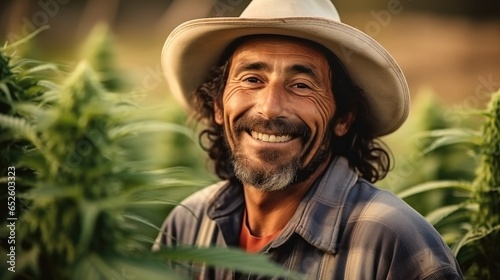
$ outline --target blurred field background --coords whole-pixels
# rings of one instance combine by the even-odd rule
[[[423,87],[434,89],[440,101],[451,104],[464,102],[482,82],[482,78],[500,85],[500,5],[499,1],[421,1],[399,0],[349,1],[334,1],[344,22],[368,33],[389,50],[400,64],[406,75],[414,98]],[[93,25],[99,22],[105,22],[111,27],[116,45],[118,66],[125,70],[135,85],[141,85],[151,75],[156,84],[149,89],[145,102],[165,101],[167,93],[159,68],[160,52],[165,39],[173,28],[183,21],[204,16],[237,16],[246,6],[249,0],[155,0],[136,1],[132,0],[87,1],[73,0],[3,0],[0,4],[0,41],[11,41],[29,33],[42,24],[50,24],[50,29],[37,36],[36,43],[31,51],[34,56],[65,61],[75,59],[75,50],[80,49],[82,41],[89,33]]]
[[[352,1],[334,1],[344,23],[350,24],[375,38],[396,58],[406,76],[411,90],[412,108],[409,119],[399,131],[384,138],[395,155],[394,170],[379,185],[397,193],[420,183],[436,180],[473,180],[477,162],[466,146],[446,147],[429,154],[424,153],[430,142],[419,138],[424,131],[457,127],[480,128],[481,119],[463,112],[484,107],[493,92],[500,88],[500,1],[471,1],[392,0]],[[158,118],[184,125],[188,118],[169,94],[160,66],[160,53],[165,39],[174,27],[189,19],[210,16],[238,16],[250,1],[246,0],[154,0],[136,1],[130,0],[88,1],[68,0],[1,0],[0,5],[0,41],[11,43],[26,36],[42,25],[50,25],[50,29],[43,31],[19,51],[23,56],[57,63],[70,71],[87,53],[88,45],[97,24],[109,26],[107,42],[110,54],[106,58],[127,90],[139,93],[133,100],[146,107],[161,107]],[[148,140],[140,139],[148,146],[144,150],[158,168],[185,167],[190,177],[201,184],[180,189],[176,196],[169,192],[170,199],[178,200],[197,189],[217,180],[207,167],[205,155],[193,140],[183,133],[157,133]],[[441,191],[411,196],[405,200],[424,215],[441,206],[461,202],[463,198],[458,197],[451,191]],[[139,214],[159,226],[169,209],[159,207]],[[144,229],[147,235],[154,237],[156,229]]]

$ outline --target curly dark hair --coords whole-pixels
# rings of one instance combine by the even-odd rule
[[[390,150],[381,140],[373,136],[372,127],[368,118],[369,107],[365,99],[362,89],[354,84],[340,61],[332,52],[321,45],[307,40],[292,38],[295,40],[304,41],[324,53],[328,61],[331,70],[332,88],[336,105],[335,117],[330,122],[330,131],[333,132],[336,124],[352,111],[355,117],[347,133],[339,138],[335,133],[329,133],[331,139],[329,147],[332,155],[338,155],[347,158],[351,169],[358,173],[363,178],[373,183],[385,177],[391,167]],[[205,82],[196,89],[194,102],[195,106],[194,116],[197,121],[202,121],[207,125],[199,134],[200,145],[208,152],[209,158],[215,162],[215,171],[220,179],[236,181],[231,159],[231,152],[225,143],[223,127],[215,122],[214,102],[216,102],[219,108],[223,108],[222,103],[222,96],[229,71],[230,59],[234,50],[251,36],[238,38],[226,49],[218,66],[212,68]]]

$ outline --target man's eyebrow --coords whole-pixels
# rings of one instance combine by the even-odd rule
[[[270,67],[267,63],[259,61],[255,62],[243,62],[238,65],[237,66],[235,70],[236,73],[240,73],[244,71],[253,70],[259,70],[270,71]]]
[[[320,75],[318,75],[318,71],[315,66],[310,66],[306,64],[293,64],[287,68],[287,72],[298,74],[304,74],[312,78],[315,82],[319,83],[321,82]],[[240,73],[244,71],[254,70],[271,71],[271,66],[263,61],[258,61],[254,62],[243,62],[236,66],[235,73]]]
[[[318,75],[318,72],[315,67],[313,67],[303,64],[294,64],[288,68],[288,72],[289,71],[293,73],[304,74],[314,79],[316,83],[317,82],[321,82],[320,75]]]

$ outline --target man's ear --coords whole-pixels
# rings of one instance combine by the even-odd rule
[[[222,125],[223,123],[223,115],[222,111],[218,105],[218,104],[214,99],[213,105],[214,103],[214,118],[215,122],[219,125]]]
[[[340,137],[345,135],[348,131],[351,125],[355,118],[355,114],[353,112],[349,112],[346,116],[340,119],[339,120],[335,126],[335,135],[339,136]]]

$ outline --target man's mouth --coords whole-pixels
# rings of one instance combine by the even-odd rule
[[[292,136],[290,135],[275,135],[257,132],[258,131],[251,131],[251,136],[255,139],[265,142],[276,143],[288,142],[288,141],[292,140]]]

